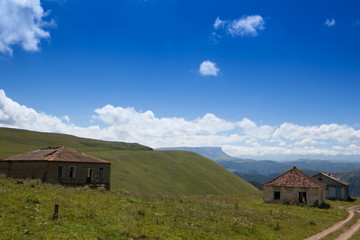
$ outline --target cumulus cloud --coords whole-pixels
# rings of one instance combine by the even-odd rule
[[[249,16],[243,17],[239,19],[234,20],[227,26],[227,30],[230,35],[235,36],[247,36],[245,35],[251,36],[255,36],[257,35],[259,30],[263,30],[264,28],[265,21],[263,19],[260,15],[251,15],[253,16]]]
[[[40,40],[50,38],[50,34],[42,28],[49,24],[42,19],[48,14],[42,8],[39,0],[0,0],[0,52],[9,54],[11,55],[13,51],[13,45],[20,45],[25,51],[38,51]]]
[[[217,44],[222,37],[223,32],[224,33],[233,37],[242,36],[250,36],[254,37],[257,36],[259,31],[265,29],[265,22],[263,18],[259,15],[252,15],[250,16],[244,16],[238,19],[232,20],[221,20],[220,17],[217,17],[213,25],[214,29],[209,38],[213,43]]]
[[[213,25],[216,30],[220,28],[223,28],[225,26],[226,22],[227,21],[222,20],[218,17],[217,17],[214,23],[214,25]]]
[[[204,61],[200,64],[199,72],[201,76],[217,76],[220,69],[216,67],[216,64],[208,60]]]
[[[273,155],[336,155],[340,153],[334,150],[323,148],[307,147],[299,148],[295,147],[291,148],[287,147],[271,146],[255,145],[257,146],[245,146],[227,145],[223,145],[222,148],[227,154],[234,156],[250,155],[254,156]],[[356,154],[355,152],[350,154]]]
[[[325,23],[323,23],[329,27],[331,27],[335,25],[336,23],[335,19],[333,18],[331,19],[326,19]]]
[[[95,125],[88,127],[75,126],[68,115],[58,117],[39,112],[32,108],[22,105],[7,97],[4,91],[0,89],[0,127],[11,127],[46,132],[66,133],[82,137],[116,141],[135,142],[152,147],[203,146],[220,146],[230,155],[239,156],[243,155],[252,156],[302,154],[317,154],[330,155],[343,154],[347,155],[354,154],[360,154],[360,130],[354,128],[347,125],[327,124],[308,126],[303,126],[291,123],[284,123],[279,126],[273,126],[255,123],[246,117],[237,121],[228,121],[210,113],[198,118],[190,120],[179,117],[167,117],[159,118],[150,110],[142,112],[130,107],[125,108],[108,105],[94,110],[94,115],[89,121],[96,120],[102,122],[106,127]]]

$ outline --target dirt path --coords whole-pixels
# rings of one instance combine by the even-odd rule
[[[351,206],[346,208],[349,214],[348,214],[347,218],[335,224],[331,227],[321,232],[306,239],[304,240],[319,240],[323,238],[329,234],[340,229],[340,228],[354,217],[355,212],[360,212],[358,209],[359,206]],[[339,236],[336,240],[345,240],[349,239],[352,235],[360,229],[360,218],[353,226],[345,232]]]
[[[354,235],[360,228],[360,218],[355,224],[350,227],[350,229],[349,229],[345,232],[335,239],[336,240],[346,240],[351,238],[353,234]],[[360,213],[359,208],[358,210],[358,206],[356,206],[351,209],[354,210],[356,212]]]

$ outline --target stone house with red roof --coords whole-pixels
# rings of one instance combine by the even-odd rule
[[[88,184],[91,185],[103,186],[109,190],[110,188],[110,178],[111,162],[87,155],[69,148],[63,147],[49,147],[43,149],[37,150],[0,160],[0,172],[10,177],[23,179],[30,178],[40,179],[44,182],[74,186],[79,186]]]
[[[301,204],[313,206],[314,205],[320,205],[325,203],[325,192],[326,184],[317,181],[299,170],[295,166],[292,169],[269,182],[263,184],[263,198],[264,202],[269,203],[296,204]]]

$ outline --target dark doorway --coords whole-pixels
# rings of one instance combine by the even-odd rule
[[[299,202],[302,203],[306,203],[307,201],[306,196],[306,192],[299,192]]]
[[[274,198],[275,200],[279,200],[280,198],[280,191],[274,191]]]
[[[93,169],[92,168],[88,168],[87,172],[87,176],[86,183],[89,184],[93,182]]]

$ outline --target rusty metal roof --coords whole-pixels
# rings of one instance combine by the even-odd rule
[[[4,161],[44,161],[63,162],[67,162],[88,163],[94,163],[111,164],[111,162],[107,161],[91,156],[85,154],[72,149],[61,146],[62,147],[49,147],[42,149],[18,155],[1,160]]]
[[[313,176],[314,177],[320,175],[322,175],[334,180],[344,185],[349,185],[350,183],[336,176],[329,173],[322,172]]]
[[[295,167],[292,168],[292,169],[276,178],[262,185],[267,186],[277,186],[294,187],[298,187],[315,188],[324,187],[327,185],[322,183],[321,183],[302,172]]]

